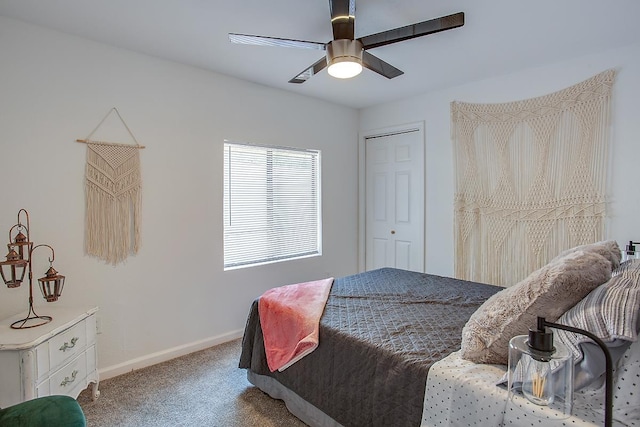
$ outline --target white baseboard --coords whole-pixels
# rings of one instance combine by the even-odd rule
[[[169,360],[197,351],[201,350],[242,337],[244,330],[242,329],[217,336],[208,338],[168,349],[140,357],[115,365],[99,369],[99,374],[100,380],[104,380],[139,369],[150,366]]]

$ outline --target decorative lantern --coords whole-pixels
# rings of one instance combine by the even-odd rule
[[[28,265],[28,261],[20,257],[19,253],[8,244],[9,250],[5,261],[0,262],[0,274],[4,282],[8,288],[12,288],[19,287],[23,280]]]
[[[18,213],[18,223],[9,229],[9,252],[6,257],[6,261],[0,262],[0,273],[6,285],[10,288],[14,288],[20,286],[28,269],[29,273],[29,310],[26,317],[11,324],[11,328],[18,329],[32,328],[46,324],[52,320],[52,316],[41,316],[36,313],[33,306],[32,257],[35,250],[40,247],[47,247],[52,251],[49,259],[50,267],[44,277],[38,279],[43,296],[47,302],[57,301],[63,290],[65,278],[54,269],[52,264],[55,258],[55,252],[51,246],[44,244],[34,246],[29,237],[29,213],[21,208]],[[21,213],[26,216],[26,227],[20,221]],[[16,227],[18,231],[13,242],[11,238],[12,233]],[[26,229],[26,235],[21,231]]]
[[[13,228],[18,227],[18,233],[14,239],[14,242],[8,244],[8,247],[16,249],[20,259],[28,259],[33,243],[29,241],[28,234],[28,228],[27,231],[27,236],[22,233],[23,224],[16,224],[9,232],[10,236]]]
[[[59,296],[61,295],[64,284],[65,276],[59,275],[57,271],[53,267],[50,263],[50,267],[47,271],[45,277],[44,277],[38,279],[43,296],[47,302],[52,302],[57,301]]]

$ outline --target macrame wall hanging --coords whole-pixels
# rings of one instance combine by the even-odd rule
[[[614,70],[608,70],[585,81],[555,93],[536,98],[503,104],[472,104],[453,101],[451,111],[455,180],[454,212],[455,252],[455,275],[459,278],[504,286],[513,285],[549,261],[564,249],[604,239],[607,198],[605,198],[608,162],[611,91],[615,74]]]
[[[114,265],[123,261],[131,254],[136,254],[140,246],[141,181],[139,150],[146,147],[139,144],[116,108],[113,107],[91,133],[84,139],[76,140],[87,145],[85,181],[85,252]],[[136,145],[91,140],[92,136],[112,113],[115,113]]]

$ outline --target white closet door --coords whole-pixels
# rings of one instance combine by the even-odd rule
[[[366,271],[383,267],[392,267],[415,271],[424,271],[424,146],[422,132],[415,130],[387,135],[367,137],[365,141],[366,192],[365,199],[365,233],[365,254]]]

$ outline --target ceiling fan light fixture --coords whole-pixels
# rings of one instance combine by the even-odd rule
[[[351,78],[356,76],[362,72],[362,65],[358,62],[344,59],[340,62],[334,62],[328,69],[328,73],[333,77],[342,79],[346,79]]]
[[[346,79],[354,77],[361,73],[362,69],[362,63],[363,47],[362,43],[358,40],[338,39],[327,44],[327,55],[328,73],[332,76],[336,78]]]
[[[355,6],[356,0],[329,0],[333,39],[327,43],[253,35],[233,33],[229,33],[229,40],[233,43],[267,46],[275,46],[313,49],[326,51],[326,56],[322,57],[292,78],[288,83],[301,84],[328,67],[328,73],[335,78],[347,79],[357,76],[364,67],[388,79],[392,79],[402,75],[403,71],[386,62],[368,51],[372,49],[464,26],[464,11],[361,37],[356,40],[355,35]]]

